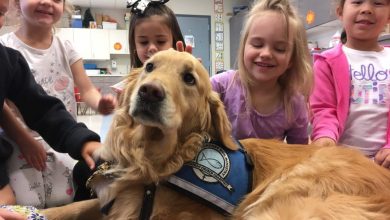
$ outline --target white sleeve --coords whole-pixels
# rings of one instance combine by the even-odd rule
[[[74,48],[73,43],[68,40],[64,40],[66,41],[62,41],[66,51],[66,52],[69,62],[70,67],[72,65],[77,61],[81,59],[82,59],[82,57],[78,51]],[[61,41],[60,38],[59,40]]]

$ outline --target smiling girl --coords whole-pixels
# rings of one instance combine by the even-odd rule
[[[378,38],[383,29],[390,21],[390,0],[339,0],[336,12],[343,25],[346,36],[345,41],[337,46],[314,57],[315,85],[310,101],[313,112],[313,129],[312,138],[315,144],[323,146],[338,144],[357,149],[368,157],[373,158],[375,162],[390,169],[390,134],[389,113],[390,61],[390,48],[383,47],[378,42]]]
[[[298,15],[287,0],[264,0],[255,2],[248,15],[241,37],[239,52],[239,67],[237,71],[227,71],[211,78],[213,89],[219,93],[224,104],[233,129],[233,137],[240,139],[254,137],[272,139],[285,140],[289,143],[308,144],[308,118],[306,101],[308,97],[312,81],[312,73],[310,57],[303,26]]]

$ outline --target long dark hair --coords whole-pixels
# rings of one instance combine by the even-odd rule
[[[170,8],[163,4],[149,4],[142,14],[140,13],[132,13],[130,20],[129,35],[130,56],[131,66],[135,68],[142,67],[143,64],[137,55],[136,51],[135,40],[134,33],[135,35],[135,28],[138,22],[142,22],[142,19],[150,17],[154,15],[158,15],[164,17],[165,23],[170,29],[172,34],[173,40],[172,48],[176,48],[176,41],[182,41],[184,45],[184,39],[179,26],[178,22],[174,13]]]

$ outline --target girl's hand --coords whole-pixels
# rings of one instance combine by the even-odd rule
[[[182,41],[178,41],[177,43],[176,41],[176,50],[180,52],[187,52],[191,54],[192,54],[192,46],[187,45],[184,49],[184,45]]]
[[[88,166],[91,170],[95,168],[95,162],[93,158],[93,154],[95,151],[96,150],[102,146],[103,145],[99,142],[93,141],[89,141],[84,144],[82,148],[81,154]]]
[[[103,96],[102,97],[99,101],[98,107],[98,111],[100,114],[107,115],[112,113],[115,109],[117,105],[117,101],[115,97],[110,94]]]
[[[176,44],[176,47],[177,51],[182,52],[187,52],[191,54],[192,54],[192,50],[193,50],[192,46],[188,45],[186,45],[185,49],[182,41],[178,41]],[[202,59],[200,57],[196,58],[202,63]]]
[[[31,137],[22,141],[25,143],[18,145],[21,152],[23,156],[27,162],[29,164],[33,167],[39,171],[43,171],[46,167],[46,162],[47,156],[46,152],[44,148],[40,142]]]
[[[3,208],[0,208],[0,220],[27,220],[27,218],[15,212],[13,212]]]
[[[318,139],[317,139],[311,143],[313,144],[311,145],[324,146],[332,146],[336,145],[335,141],[334,140],[330,138],[323,137]]]
[[[390,148],[383,148],[379,150],[375,156],[374,161],[379,165],[386,168],[390,168]]]

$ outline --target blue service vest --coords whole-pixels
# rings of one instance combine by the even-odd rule
[[[233,151],[225,147],[221,142],[215,141],[206,142],[193,160],[184,164],[184,165],[179,171],[168,178],[168,185],[174,189],[184,193],[204,203],[209,206],[213,207],[218,211],[225,215],[232,214],[237,205],[241,202],[242,198],[252,190],[252,172],[253,166],[249,157],[238,141],[235,142],[239,146],[239,150]]]

